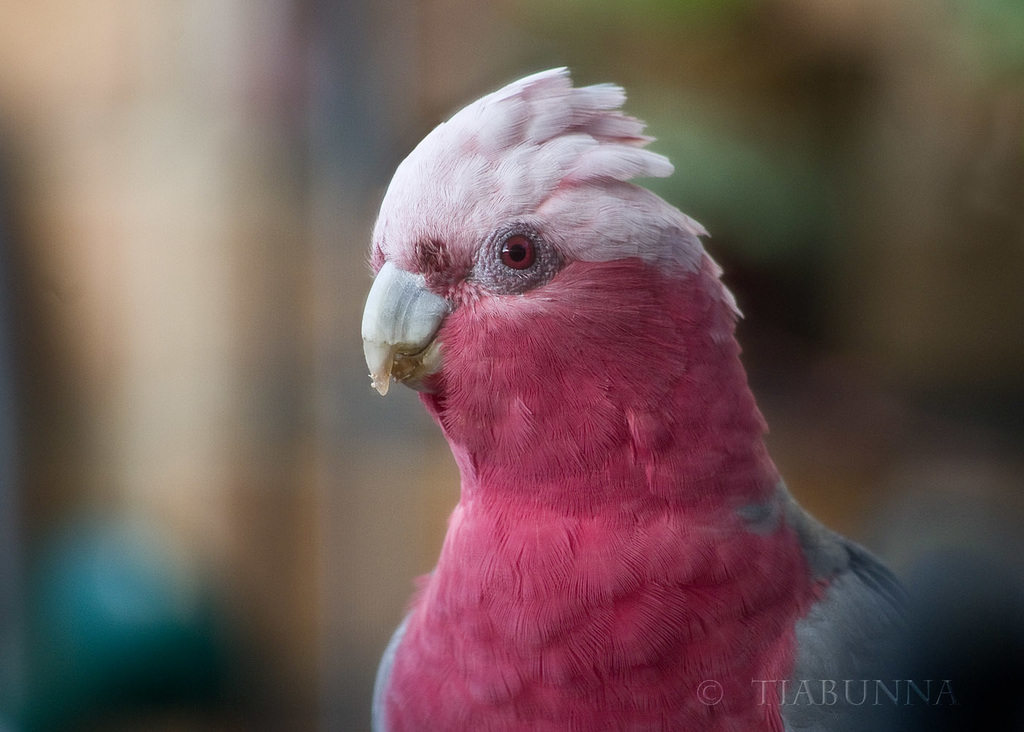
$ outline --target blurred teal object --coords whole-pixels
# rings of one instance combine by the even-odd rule
[[[22,489],[19,458],[19,425],[16,417],[18,398],[16,338],[15,277],[12,265],[15,242],[10,210],[12,197],[9,185],[6,147],[0,144],[0,732],[10,729],[5,722],[12,706],[16,705],[22,691],[24,651],[22,608],[22,522],[21,499]]]
[[[28,700],[23,718],[25,731],[64,730],[129,716],[144,716],[150,710],[216,704],[224,689],[224,642],[210,593],[185,571],[172,550],[140,526],[86,521],[61,535],[46,548],[29,579],[29,633]]]

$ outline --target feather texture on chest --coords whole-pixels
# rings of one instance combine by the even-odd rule
[[[750,694],[750,678],[784,678],[792,661],[792,626],[811,598],[792,594],[793,585],[804,585],[807,571],[793,534],[783,525],[768,536],[748,532],[739,516],[698,515],[657,505],[568,517],[547,510],[476,500],[456,508],[436,570],[424,579],[403,639],[402,656],[392,672],[392,690],[403,700],[391,717],[397,730],[405,713],[412,719],[439,719],[451,714],[477,716],[480,725],[498,713],[510,728],[540,720],[564,723],[586,716],[592,725],[609,716],[655,727],[667,718],[680,723],[732,718]],[[723,685],[732,701],[710,708],[697,696],[700,683],[709,678]],[[763,708],[752,711],[759,723],[778,710]]]

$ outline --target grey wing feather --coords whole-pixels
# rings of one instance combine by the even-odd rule
[[[409,618],[406,616],[393,634],[384,652],[377,671],[374,688],[372,703],[372,732],[388,732],[388,726],[385,711],[385,694],[398,648],[404,635]]]
[[[786,491],[785,521],[796,530],[810,567],[816,578],[827,581],[825,594],[796,625],[797,657],[782,710],[786,729],[790,732],[848,732],[889,728],[884,717],[891,710],[869,703],[859,705],[864,684],[873,684],[875,679],[887,679],[891,670],[883,672],[885,665],[897,651],[905,620],[906,597],[903,588],[892,572],[863,547],[829,530],[801,509]],[[794,700],[794,692],[805,688],[810,692]]]

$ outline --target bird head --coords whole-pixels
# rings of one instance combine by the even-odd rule
[[[645,449],[673,426],[650,417],[685,391],[685,398],[714,402],[706,393],[719,374],[703,365],[739,356],[732,336],[737,310],[716,266],[699,243],[704,228],[653,193],[628,181],[636,177],[668,177],[674,170],[667,158],[644,148],[653,139],[643,134],[644,123],[623,113],[624,90],[607,84],[574,88],[565,68],[528,76],[474,102],[429,133],[397,169],[383,200],[373,234],[371,263],[376,275],[364,312],[361,337],[374,388],[384,395],[393,379],[425,393],[424,400],[455,447],[506,450],[513,461],[517,441],[558,443],[561,432],[572,429],[574,435],[550,455],[551,469],[577,468],[617,440]],[[573,413],[571,427],[558,420]],[[463,467],[477,459],[463,455]]]

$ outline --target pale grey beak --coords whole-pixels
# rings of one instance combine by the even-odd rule
[[[423,390],[422,379],[440,369],[441,355],[435,336],[442,322],[451,310],[450,302],[426,289],[424,276],[403,270],[387,261],[377,274],[366,301],[361,328],[364,353],[374,388],[383,396],[387,393],[392,377],[415,389]]]

